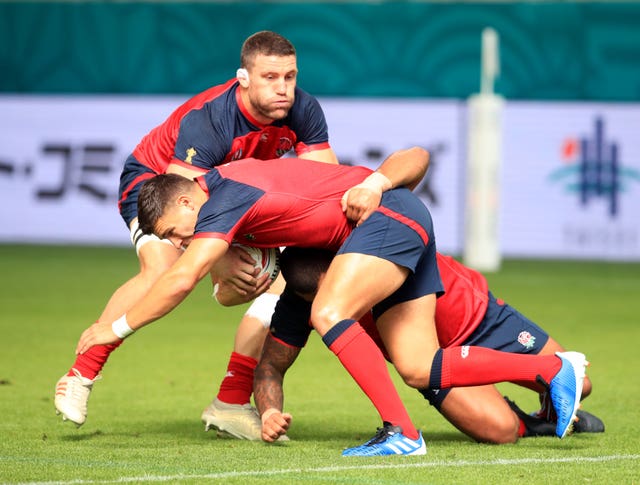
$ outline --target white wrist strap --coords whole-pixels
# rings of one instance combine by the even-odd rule
[[[135,332],[128,324],[125,314],[118,319],[112,323],[112,330],[117,337],[123,339]]]
[[[381,193],[392,188],[392,184],[390,180],[383,174],[379,172],[373,172],[358,185],[360,187],[367,188],[373,191]]]

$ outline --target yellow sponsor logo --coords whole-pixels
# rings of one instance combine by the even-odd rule
[[[188,149],[187,148],[186,155],[187,153],[187,158],[185,159],[185,163],[193,164],[192,163],[192,158],[197,154],[196,150],[192,147]]]

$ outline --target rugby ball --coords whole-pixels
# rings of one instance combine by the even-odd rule
[[[280,264],[279,260],[280,252],[279,248],[260,248],[248,246],[240,244],[234,244],[234,246],[241,248],[251,255],[255,262],[255,267],[260,268],[260,272],[257,277],[259,277],[265,274],[269,274],[270,280],[274,281],[277,277],[280,271]]]

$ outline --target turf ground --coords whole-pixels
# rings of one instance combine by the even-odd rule
[[[210,297],[210,284],[205,282],[170,316],[133,336],[113,354],[91,396],[88,423],[78,429],[54,416],[53,385],[73,361],[75,344],[82,330],[96,318],[113,289],[135,272],[136,256],[128,249],[0,246],[0,483],[78,483],[310,483],[466,484],[475,483],[592,483],[625,484],[640,483],[640,359],[637,346],[640,341],[640,265],[573,262],[507,261],[500,272],[488,276],[492,290],[545,328],[568,348],[585,352],[592,364],[588,371],[595,389],[583,408],[601,417],[607,426],[605,434],[521,440],[517,445],[492,446],[473,443],[432,410],[417,392],[397,384],[415,423],[423,430],[429,447],[426,457],[341,458],[341,448],[357,444],[370,437],[379,424],[374,409],[315,335],[286,378],[286,408],[294,416],[289,443],[276,446],[217,438],[213,432],[205,433],[198,416],[212,398],[223,376],[236,325],[245,307],[221,308]],[[537,401],[532,393],[504,383],[500,388],[526,410],[534,410]]]

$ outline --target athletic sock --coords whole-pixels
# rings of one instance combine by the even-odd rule
[[[257,361],[252,357],[232,352],[229,361],[226,374],[220,385],[219,391],[216,397],[221,401],[228,404],[237,404],[241,405],[249,403],[253,389],[254,371],[257,365]]]
[[[105,345],[96,345],[90,348],[89,350],[82,354],[77,355],[76,360],[67,375],[73,376],[74,374],[72,369],[76,369],[83,377],[93,380],[100,372],[104,366],[111,352],[112,352],[122,344],[123,340],[119,340],[117,343]]]
[[[401,427],[404,435],[414,440],[418,438],[419,434],[412,422],[394,386],[389,374],[385,359],[379,349],[356,320],[343,320],[330,329],[322,338],[326,346],[338,357],[342,364],[375,406],[383,421]]]
[[[429,387],[434,388],[464,387],[491,384],[501,382],[516,382],[537,383],[539,375],[546,383],[550,382],[560,369],[562,365],[561,359],[554,355],[537,355],[515,354],[474,346],[463,346],[437,350],[432,364]]]

